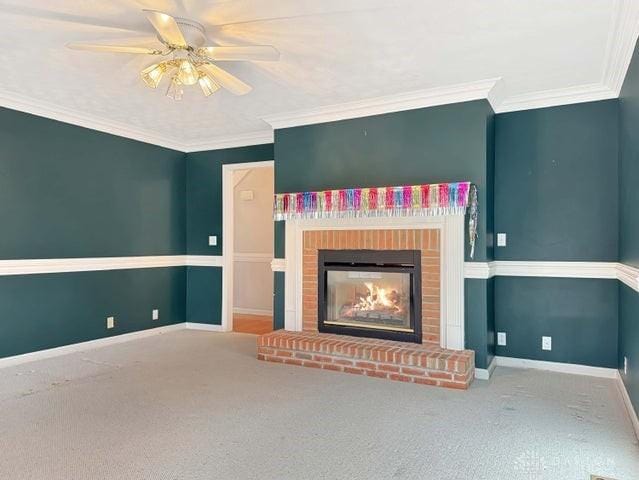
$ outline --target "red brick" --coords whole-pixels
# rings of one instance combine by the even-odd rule
[[[275,354],[276,355],[280,357],[291,357],[293,356],[293,352],[292,351],[284,350],[277,350]]]
[[[429,377],[433,378],[449,380],[452,380],[452,374],[447,372],[437,371],[428,371],[427,374]]]
[[[414,380],[415,383],[419,384],[436,386],[437,384],[437,380],[431,378],[425,377],[415,377]]]
[[[303,366],[307,367],[316,368],[322,368],[322,364],[312,361],[304,361],[303,364]]]
[[[322,365],[322,369],[328,370],[339,371],[343,371],[343,367],[338,365],[326,363],[325,363],[323,364]]]
[[[364,370],[359,368],[356,368],[345,366],[343,371],[348,373],[357,374],[363,374],[364,372]]]
[[[359,361],[361,362],[356,362],[355,365],[356,367],[365,369],[374,370],[377,368],[377,365],[373,363],[369,362],[363,362]]]
[[[345,359],[340,358],[336,358],[334,361],[334,363],[340,365],[351,366],[353,365],[353,361]]]
[[[299,352],[295,352],[295,357],[298,358],[306,360],[310,360],[312,359],[312,355],[307,353]],[[306,348],[302,347],[303,348],[306,350]]]
[[[402,367],[401,369],[401,373],[408,375],[419,376],[423,376],[425,375],[425,371],[420,369],[409,367]]]
[[[303,361],[299,359],[293,358],[285,358],[284,361],[285,364],[296,365],[301,366],[303,365]]]
[[[368,370],[366,372],[367,377],[368,376],[380,378],[387,378],[388,374],[388,373],[380,371]]]
[[[389,378],[392,380],[400,381],[405,382],[410,382],[413,380],[410,376],[393,373],[389,373],[388,379]]]

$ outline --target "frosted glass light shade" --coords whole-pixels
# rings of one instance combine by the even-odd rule
[[[167,69],[165,63],[164,62],[160,63],[154,64],[141,71],[141,76],[146,85],[152,88],[156,88],[160,82],[163,76]]]
[[[212,80],[205,74],[200,74],[198,82],[205,96],[208,97],[220,88],[219,85]]]
[[[177,75],[175,75],[172,79],[167,90],[166,95],[167,97],[171,98],[176,101],[180,101],[183,96],[183,88],[182,84]]]
[[[183,85],[192,85],[198,82],[199,75],[194,65],[188,60],[183,60],[180,64],[178,72],[178,77],[180,81]]]

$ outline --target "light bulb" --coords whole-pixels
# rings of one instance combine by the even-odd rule
[[[163,76],[167,69],[165,62],[154,64],[141,71],[141,76],[146,85],[152,88],[156,88],[160,82]]]
[[[183,95],[183,91],[182,84],[178,77],[178,75],[174,75],[170,83],[166,93],[166,96],[176,101],[180,101]]]
[[[181,61],[178,73],[178,77],[181,83],[185,85],[192,85],[198,82],[198,73],[194,65],[187,59]]]
[[[208,97],[220,88],[219,85],[212,80],[205,74],[201,73],[198,82],[205,96]]]

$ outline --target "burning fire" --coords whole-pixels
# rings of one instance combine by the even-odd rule
[[[371,282],[365,282],[364,284],[368,291],[366,295],[360,295],[357,301],[353,306],[353,310],[360,311],[376,311],[374,310],[390,311],[397,313],[402,312],[401,301],[401,296],[396,290],[392,289],[379,287]]]

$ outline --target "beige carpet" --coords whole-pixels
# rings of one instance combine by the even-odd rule
[[[185,479],[367,479],[588,479],[591,472],[620,479],[639,479],[639,448],[616,387],[611,380],[532,371],[499,368],[490,383],[476,381],[470,391],[461,392],[258,361],[254,357],[254,335],[178,331],[127,343],[0,370],[0,479]]]

